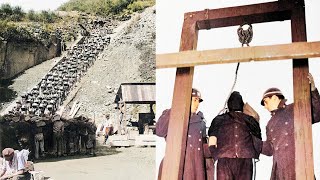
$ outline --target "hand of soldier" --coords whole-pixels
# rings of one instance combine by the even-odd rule
[[[209,146],[213,146],[217,147],[217,138],[215,136],[211,136],[210,135],[209,140],[208,146],[211,147]]]
[[[309,81],[309,82],[311,85],[311,91],[314,91],[316,89],[313,77],[311,73],[309,73],[307,77],[308,77]]]

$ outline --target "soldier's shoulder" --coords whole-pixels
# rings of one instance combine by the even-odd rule
[[[162,115],[164,115],[171,112],[171,109],[165,109],[162,113]]]
[[[204,115],[202,111],[200,111],[196,114],[202,118],[200,119],[204,119]]]
[[[217,115],[214,119],[219,119],[224,118],[230,115],[228,113],[225,113]]]

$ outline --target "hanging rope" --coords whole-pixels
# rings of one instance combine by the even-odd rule
[[[225,102],[223,107],[218,114],[219,115],[225,113],[227,110],[227,106],[226,108],[228,100],[231,95],[236,84],[237,80],[238,71],[240,63],[237,63],[237,67],[236,69],[234,82],[232,86],[231,90]]]
[[[253,32],[252,25],[248,23],[243,23],[237,30],[237,35],[238,33],[239,40],[243,47],[245,43],[248,47],[251,41],[253,36]],[[238,61],[237,66],[235,73],[235,77],[234,82],[232,86],[231,90],[225,102],[223,107],[218,114],[219,115],[224,113],[228,110],[227,105],[228,100],[230,97],[235,87],[237,80],[238,71],[240,63]],[[244,24],[249,26],[247,30],[243,29]]]

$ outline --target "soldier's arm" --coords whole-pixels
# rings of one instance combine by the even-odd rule
[[[213,119],[210,126],[208,131],[209,141],[208,146],[211,147],[209,146],[213,146],[217,147],[217,130],[218,132],[217,124],[216,122],[218,121],[218,117],[217,117]]]
[[[262,151],[261,153],[267,156],[272,156],[273,154],[273,146],[271,142],[271,137],[269,133],[268,128],[267,129],[267,140],[265,141],[263,141]]]
[[[320,96],[317,88],[313,91],[311,91],[311,95],[312,109],[312,123],[315,123],[320,122]]]
[[[167,109],[165,110],[164,110],[162,114],[159,118],[156,124],[156,135],[158,135],[160,137],[164,137],[164,139],[167,135],[169,121],[171,109]]]
[[[208,142],[206,140],[207,136],[206,129],[206,121],[202,112],[200,110],[197,114],[202,120],[200,130],[202,134],[202,138],[204,139],[204,142]]]
[[[307,77],[309,80],[311,92],[312,114],[312,123],[315,123],[320,122],[320,96],[318,91],[316,87],[315,86],[314,79],[311,73],[309,73]]]

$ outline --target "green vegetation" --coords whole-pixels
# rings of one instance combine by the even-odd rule
[[[2,20],[6,19],[12,21],[21,21],[25,15],[26,14],[22,11],[21,7],[17,6],[18,7],[12,7],[8,4],[2,4],[0,8],[0,17]]]
[[[37,12],[33,10],[29,10],[28,12],[24,12],[20,6],[12,6],[8,3],[0,5],[0,39],[29,41],[33,39],[39,40],[45,44],[48,44],[47,41],[52,33],[58,28],[64,32],[62,36],[64,41],[70,41],[76,38],[78,31],[74,28],[77,26],[77,22],[88,20],[85,16],[76,17],[68,16],[64,16],[62,21],[58,15],[51,11],[45,11]],[[77,11],[88,14],[102,16],[106,17],[110,15],[120,19],[128,17],[130,18],[130,14],[134,12],[141,11],[148,7],[155,5],[155,0],[70,0],[57,9],[59,10],[66,11]]]
[[[9,5],[11,4],[2,4],[0,8],[0,20],[3,20],[17,22],[26,21],[37,22],[52,23],[56,22],[57,19],[58,21],[58,16],[56,16],[53,12],[47,11],[42,11],[38,13],[34,12],[36,11],[31,10],[27,13],[24,12],[20,6],[17,6],[13,7]]]
[[[140,11],[155,4],[155,0],[70,0],[70,1],[64,4],[58,8],[58,10],[65,11],[78,11],[95,15],[105,16],[112,15],[120,15],[124,13],[130,13],[138,11]]]
[[[59,18],[54,12],[48,11],[34,12],[36,11],[31,10],[27,13],[24,12],[21,7],[17,6],[13,7],[9,4],[1,4],[0,9],[0,37],[7,40],[16,41],[33,41],[36,39],[41,39],[41,42],[46,45],[49,38],[49,34],[53,31],[52,24],[58,22]],[[38,32],[34,32],[34,29],[38,29]],[[34,37],[36,33],[36,37]]]
[[[156,3],[155,2],[150,0],[148,1],[135,1],[132,3],[128,5],[128,7],[129,11],[134,12],[141,11],[148,7],[152,6]]]
[[[6,21],[0,21],[0,36],[5,39],[9,39],[13,41],[17,40],[22,41],[29,42],[27,41],[32,41],[32,38],[29,32],[25,29],[21,27],[18,27],[13,24]]]

